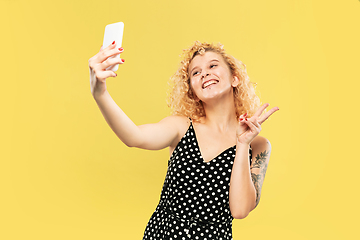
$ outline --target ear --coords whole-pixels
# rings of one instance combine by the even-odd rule
[[[233,77],[233,81],[231,85],[234,87],[236,87],[238,85],[240,81],[239,81],[238,77],[234,76]]]

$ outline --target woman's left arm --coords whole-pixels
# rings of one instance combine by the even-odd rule
[[[240,126],[237,133],[237,138],[236,153],[230,181],[229,198],[229,203],[232,216],[237,219],[245,218],[258,204],[260,199],[261,190],[270,157],[271,147],[270,142],[265,138],[257,135],[261,132],[261,124],[272,114],[279,109],[276,107],[272,109],[261,117],[260,116],[269,104],[265,104],[250,118],[240,119]],[[252,147],[252,162],[250,167],[249,158],[249,148],[250,142]]]
[[[252,149],[252,162],[250,168],[251,175],[252,181],[256,190],[256,202],[255,206],[252,210],[259,204],[261,193],[261,191],[267,169],[269,163],[271,150],[271,145],[269,141],[265,138],[260,136],[257,136],[251,145]]]

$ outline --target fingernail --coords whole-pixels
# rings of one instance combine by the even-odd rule
[[[247,121],[247,118],[245,118],[245,121]]]
[[[121,47],[120,46],[119,51],[123,51],[123,48]]]
[[[117,76],[116,72],[115,75]]]
[[[126,60],[122,59],[121,58],[122,62],[126,62],[124,61]]]
[[[246,117],[247,115],[247,113],[244,113],[246,114],[242,117]]]
[[[115,41],[113,41],[112,44],[115,44]]]
[[[240,118],[240,121],[243,121],[243,118]]]

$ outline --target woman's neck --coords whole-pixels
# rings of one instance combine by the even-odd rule
[[[233,128],[233,127],[237,126],[236,112],[233,97],[225,99],[223,99],[220,101],[214,101],[210,103],[207,104],[203,102],[203,106],[205,111],[205,116],[202,120],[201,122],[213,128],[217,128],[219,131],[223,132]]]

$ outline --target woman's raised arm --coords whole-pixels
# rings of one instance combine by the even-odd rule
[[[117,77],[116,73],[110,70],[105,70],[110,66],[116,64],[122,64],[124,61],[118,58],[108,58],[114,55],[121,53],[124,50],[121,48],[117,49],[114,43],[104,49],[101,49],[98,53],[89,60],[90,80],[91,92],[99,108],[108,124],[123,143],[130,147],[137,147],[146,149],[157,150],[167,147],[175,143],[179,137],[179,129],[175,126],[179,126],[175,122],[181,120],[179,117],[174,116],[168,117],[155,124],[149,124],[138,126],[124,113],[111,97],[106,88],[106,78],[111,77]]]

